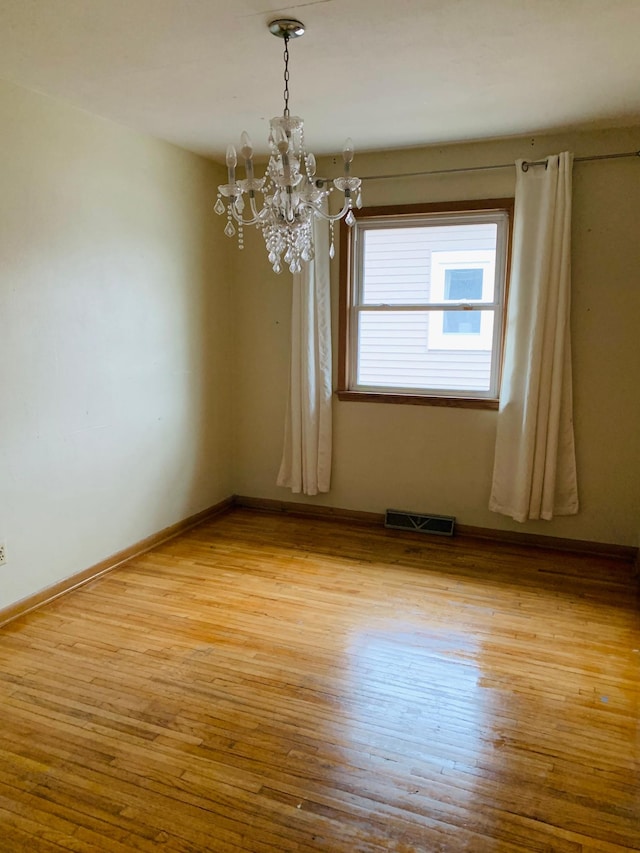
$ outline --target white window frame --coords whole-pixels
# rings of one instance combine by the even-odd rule
[[[396,208],[370,208],[357,212],[355,225],[348,231],[344,227],[341,236],[341,309],[339,398],[346,400],[370,400],[497,408],[501,369],[511,228],[513,213],[513,199],[491,199],[486,200]],[[439,334],[433,327],[443,328],[444,312],[454,310],[476,310],[475,304],[484,311],[492,311],[494,319],[491,344],[490,387],[487,391],[370,385],[358,383],[358,341],[360,318],[363,313],[378,311],[428,311],[434,315],[430,322],[429,347],[449,350],[477,348],[478,333],[467,335]],[[494,285],[493,300],[479,304],[477,300],[459,300],[453,304],[444,298],[445,269],[463,267],[463,256],[456,252],[433,252],[431,288],[442,291],[439,302],[401,304],[365,303],[363,297],[364,232],[379,229],[470,224],[495,222],[497,229],[495,263],[483,263],[483,298],[488,277],[493,274]],[[482,314],[483,325],[487,325],[488,314]],[[483,251],[477,250],[475,266]]]

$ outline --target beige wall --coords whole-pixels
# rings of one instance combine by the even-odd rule
[[[197,157],[27,91],[0,83],[1,158],[0,162],[0,540],[6,544],[7,565],[0,567],[0,608],[90,566],[137,541],[228,496],[233,491],[230,459],[229,294],[226,244],[210,207],[222,170]]]
[[[340,402],[334,399],[334,452],[332,492],[307,502],[377,512],[389,507],[455,515],[459,523],[637,546],[637,509],[640,504],[640,366],[640,239],[640,162],[633,159],[574,166],[573,311],[575,418],[581,511],[577,517],[521,525],[488,511],[497,412]],[[240,494],[284,500],[306,500],[274,485],[280,458],[287,383],[290,283],[286,275],[272,275],[256,234],[250,237],[247,250],[235,256],[234,316],[235,320],[235,491]],[[568,149],[577,156],[640,149],[640,128],[626,130],[504,140],[356,156],[354,173],[372,175],[512,162],[519,157],[533,159]],[[366,181],[365,205],[513,195],[515,169],[502,170],[428,177],[413,181]],[[337,318],[337,258],[332,271],[335,322]],[[335,174],[340,165],[326,160],[323,174]]]

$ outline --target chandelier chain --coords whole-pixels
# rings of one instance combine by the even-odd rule
[[[289,117],[290,113],[288,103],[289,105],[289,80],[290,78],[288,64],[289,66],[289,52],[288,48],[289,36],[285,34],[284,39],[284,62],[285,66],[284,73],[284,116]]]

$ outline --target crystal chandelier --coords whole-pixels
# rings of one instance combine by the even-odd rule
[[[316,177],[316,157],[305,149],[303,119],[289,114],[289,40],[304,35],[304,24],[294,19],[277,19],[268,24],[270,32],[284,40],[284,115],[271,119],[269,141],[271,155],[263,178],[254,177],[253,146],[246,131],[242,133],[240,152],[244,161],[245,179],[236,180],[237,153],[233,145],[228,146],[226,156],[228,183],[219,186],[215,209],[218,214],[227,214],[226,235],[232,238],[237,232],[239,247],[243,249],[243,226],[255,226],[262,231],[270,263],[277,274],[285,263],[292,273],[300,272],[302,264],[314,258],[313,222],[317,218],[329,221],[331,233],[329,256],[335,255],[333,224],[344,217],[348,225],[353,225],[355,218],[352,210],[354,193],[357,193],[356,206],[361,207],[361,180],[350,175],[354,151],[352,140],[347,139],[343,148],[344,175],[333,180],[332,187],[328,180]],[[328,213],[327,199],[334,188],[342,192],[345,200],[339,213],[332,215]]]

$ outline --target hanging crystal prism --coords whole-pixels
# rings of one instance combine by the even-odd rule
[[[225,210],[225,206],[220,196],[218,198],[215,204],[214,209],[217,214],[220,215],[224,214]]]
[[[355,224],[356,220],[352,210],[349,210],[345,218],[345,221],[348,226],[352,226]]]
[[[229,220],[224,230],[225,235],[229,237],[233,237],[236,233],[236,230],[231,220]]]

